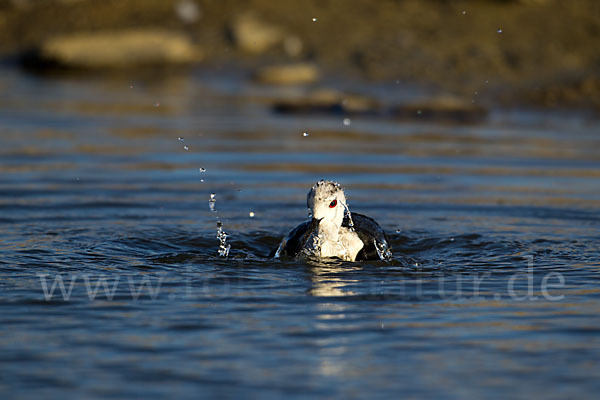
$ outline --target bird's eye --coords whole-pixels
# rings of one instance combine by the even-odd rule
[[[332,208],[336,207],[337,203],[337,200],[333,200],[329,205],[329,208]]]

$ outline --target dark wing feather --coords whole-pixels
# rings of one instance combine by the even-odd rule
[[[390,241],[384,231],[375,220],[367,216],[357,213],[351,213],[352,220],[354,229],[363,243],[363,247],[356,256],[356,261],[371,260],[380,260],[379,254],[375,246],[375,242],[381,245],[383,245],[391,252],[391,246]],[[350,219],[346,216],[341,226],[350,227]]]
[[[281,255],[293,257],[297,255],[303,248],[310,235],[316,228],[319,222],[318,220],[312,219],[313,220],[306,221],[294,228],[283,240],[279,247],[271,252],[270,257],[274,257],[278,249],[281,249],[280,254]]]

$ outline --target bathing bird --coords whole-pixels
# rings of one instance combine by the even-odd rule
[[[281,242],[279,246],[272,255],[276,258],[284,256],[297,257],[337,258],[347,261],[380,260],[388,260],[392,256],[390,242],[386,234],[376,221],[367,216],[349,211],[343,188],[336,182],[324,180],[319,180],[310,190],[307,196],[307,204],[310,219],[302,223],[292,230]]]

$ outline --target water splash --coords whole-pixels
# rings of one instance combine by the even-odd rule
[[[354,225],[350,211],[347,203],[342,203],[344,207],[345,211],[345,215],[347,216],[349,222],[349,226],[352,230],[354,229]]]
[[[229,235],[223,230],[223,225],[217,214],[217,222],[216,220],[217,232],[216,237],[219,241],[218,255],[222,257],[228,257],[231,245],[227,243],[227,239]],[[216,201],[216,194],[211,192],[209,199],[209,207],[210,211],[216,213],[217,211],[215,207]]]
[[[209,208],[211,212],[216,212],[215,206],[216,200],[216,195],[213,193],[211,193],[209,199]]]
[[[314,235],[313,233],[313,236],[312,247],[316,255],[320,255],[321,253],[322,246],[321,245],[321,239],[319,235]]]
[[[391,259],[392,259],[392,253],[389,248],[387,242],[379,242],[378,244],[377,240],[373,240],[374,245],[379,257],[382,261],[387,261]]]
[[[228,235],[223,229],[223,225],[221,221],[217,221],[217,236],[216,236],[219,241],[219,247],[218,252],[219,256],[223,257],[227,257],[229,253],[231,246],[231,245],[226,242]]]

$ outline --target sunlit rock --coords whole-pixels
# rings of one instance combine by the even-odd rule
[[[200,61],[202,57],[201,52],[186,36],[180,33],[160,30],[130,30],[128,31],[97,33],[78,33],[52,37],[42,43],[29,61],[37,62],[40,66],[49,65],[70,68],[96,69],[109,68],[122,68],[143,65],[186,64]]]
[[[361,95],[341,92],[336,90],[323,88],[312,91],[304,96],[293,98],[275,100],[273,106],[275,111],[282,113],[290,113],[307,114],[314,113],[337,114],[374,114],[378,113],[380,109],[380,105],[378,101],[372,98]]]
[[[293,64],[275,65],[265,67],[259,70],[256,74],[256,80],[262,83],[269,84],[285,85],[306,84],[313,83],[318,80],[320,75],[319,70],[314,64],[306,63],[297,63]]]
[[[231,29],[232,38],[238,48],[244,52],[251,54],[261,54],[283,41],[284,37],[284,31],[280,27],[266,23],[253,14],[243,14],[234,19]]]

